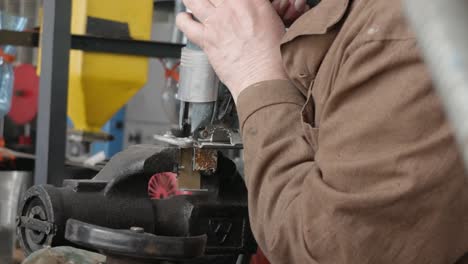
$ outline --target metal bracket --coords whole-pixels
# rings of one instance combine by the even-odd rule
[[[191,137],[177,137],[170,133],[167,133],[163,135],[154,135],[153,138],[157,141],[182,148],[189,148],[212,149],[242,149],[243,146],[240,134],[237,130],[235,130],[217,126],[212,126],[200,131],[198,139]]]

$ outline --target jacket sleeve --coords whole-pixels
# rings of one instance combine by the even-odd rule
[[[450,131],[437,97],[432,91],[430,78],[419,56],[414,40],[371,41],[351,52],[340,66],[329,96],[316,116],[318,127],[303,130],[301,111],[306,100],[289,81],[276,80],[259,83],[246,89],[239,97],[238,107],[244,143],[245,173],[249,196],[249,208],[253,232],[260,246],[273,264],[280,263],[360,264],[369,263],[455,263],[467,250],[467,226],[468,192],[462,164]],[[305,133],[314,133],[318,145],[312,149]],[[323,89],[318,82],[312,89]]]

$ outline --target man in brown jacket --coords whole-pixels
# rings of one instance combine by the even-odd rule
[[[204,48],[221,80],[229,87],[237,103],[245,149],[245,179],[249,192],[249,203],[252,227],[257,241],[272,263],[366,264],[407,263],[468,263],[460,259],[468,250],[468,185],[459,155],[437,96],[433,92],[431,80],[422,60],[414,36],[404,20],[400,0],[324,0],[296,20],[287,31],[269,0],[184,0],[201,23],[196,22],[187,14],[178,15],[178,26],[195,42]],[[303,2],[291,0],[299,14],[304,11]]]

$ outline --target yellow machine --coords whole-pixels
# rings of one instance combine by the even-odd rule
[[[99,132],[102,126],[132,97],[144,86],[147,81],[149,62],[147,58],[130,56],[87,52],[72,50],[70,56],[70,61],[68,107],[68,114],[74,125],[74,129],[89,132]],[[74,0],[73,4],[72,17],[72,26],[71,30],[73,34],[86,34],[88,17],[92,17],[121,22],[128,23],[131,37],[134,39],[149,40],[151,35],[153,8],[153,0]]]

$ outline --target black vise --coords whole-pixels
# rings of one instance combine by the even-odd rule
[[[145,145],[132,147],[118,154],[91,180],[70,180],[65,182],[63,187],[44,185],[34,186],[26,192],[22,200],[17,221],[17,232],[21,246],[28,255],[44,247],[69,245],[102,252],[110,258],[117,256],[122,257],[158,260],[179,263],[205,263],[203,259],[210,259],[210,263],[216,263],[215,259],[235,258],[239,255],[250,255],[257,249],[249,225],[245,186],[234,165],[230,160],[220,155],[218,159],[218,167],[215,173],[202,178],[202,189],[193,191],[191,195],[181,195],[159,200],[150,199],[147,194],[148,183],[152,175],[158,173],[176,171],[179,165],[180,149]]]

